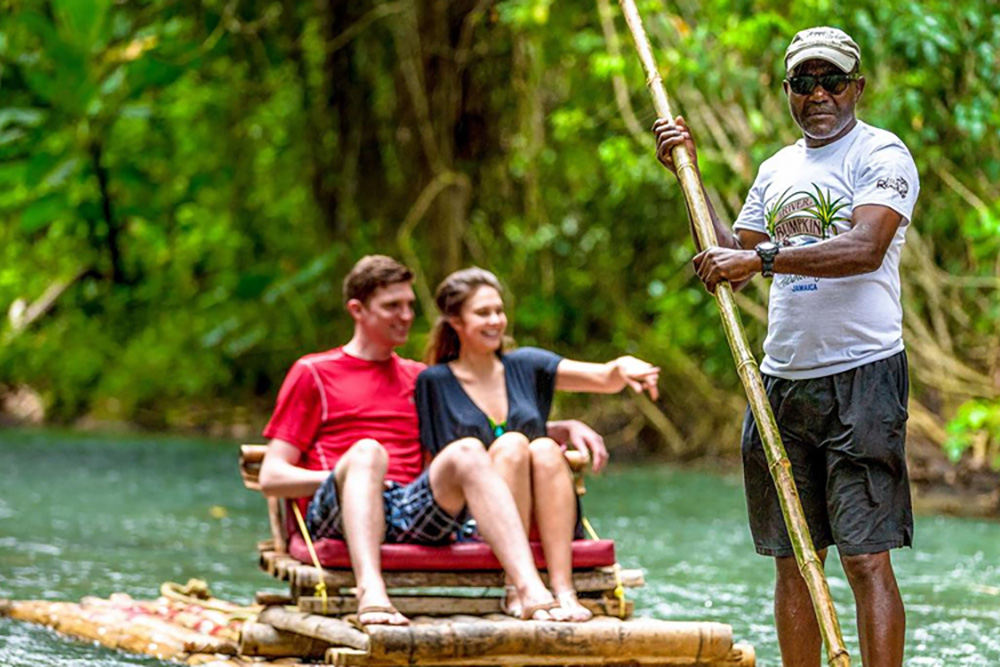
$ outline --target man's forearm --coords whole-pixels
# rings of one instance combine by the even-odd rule
[[[800,275],[821,278],[836,278],[863,274],[877,270],[881,265],[885,253],[866,239],[847,233],[823,242],[799,247],[787,247],[782,249],[775,259],[774,268],[775,273]]]
[[[320,471],[304,469],[281,460],[268,461],[265,457],[265,462],[261,469],[260,477],[261,491],[267,496],[285,498],[296,498],[312,496],[329,475],[329,471]]]
[[[546,424],[546,435],[556,441],[562,444],[568,442],[570,436],[569,427],[570,425],[568,421],[562,420],[555,421],[548,421]]]

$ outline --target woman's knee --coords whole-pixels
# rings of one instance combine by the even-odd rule
[[[474,472],[490,465],[490,459],[486,451],[485,445],[479,439],[470,437],[459,439],[447,445],[435,459],[458,474]]]
[[[533,468],[556,469],[561,469],[566,467],[565,458],[561,447],[555,441],[550,438],[545,437],[536,439],[529,444],[529,448]]]
[[[494,462],[515,466],[526,465],[530,458],[529,441],[522,433],[509,432],[502,435],[490,445],[488,452]]]

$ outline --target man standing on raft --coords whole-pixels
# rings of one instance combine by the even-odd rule
[[[908,389],[907,365],[902,336],[899,266],[901,250],[919,190],[918,175],[909,151],[895,135],[858,121],[854,110],[865,89],[859,46],[845,33],[835,28],[816,27],[797,33],[786,51],[784,88],[792,115],[804,138],[778,152],[761,166],[732,231],[722,225],[708,203],[720,247],[703,250],[694,258],[695,270],[710,292],[723,280],[738,289],[758,273],[773,280],[770,291],[768,329],[761,369],[815,546],[822,560],[829,545],[835,545],[855,596],[862,661],[866,667],[901,667],[904,652],[905,614],[888,550],[912,544],[913,525],[904,447]],[[754,419],[748,409],[743,430],[742,448],[749,519],[757,553],[776,558],[775,616],[783,664],[787,667],[819,667],[821,638],[806,584],[800,575]],[[682,117],[658,120],[654,126],[659,160],[673,172],[670,148],[684,144],[696,163],[695,144]]]

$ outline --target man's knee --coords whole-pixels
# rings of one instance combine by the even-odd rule
[[[776,582],[778,586],[785,587],[806,587],[805,579],[802,576],[797,560],[794,556],[790,557],[778,557],[774,558],[776,570]],[[825,565],[827,554],[827,549],[822,549],[817,552],[817,556],[820,560],[821,566]]]
[[[387,469],[389,457],[385,447],[375,439],[365,438],[354,443],[343,457],[344,467],[369,469],[384,474]]]
[[[528,438],[522,434],[514,432],[507,432],[492,443],[488,451],[492,460],[510,466],[517,467],[527,463],[530,456]]]
[[[841,555],[841,562],[848,580],[852,587],[860,586],[865,587],[885,580],[894,576],[888,551],[872,554],[850,555]]]

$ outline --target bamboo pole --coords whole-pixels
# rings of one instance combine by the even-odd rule
[[[843,642],[840,626],[820,560],[815,551],[797,492],[791,470],[756,362],[750,350],[731,286],[728,282],[720,282],[715,291],[726,334],[762,440],[798,565],[809,591],[827,652],[829,665],[836,667],[849,667],[850,659]],[[671,152],[677,174],[700,245],[704,248],[716,246],[717,240],[697,167],[684,146],[673,147]],[[658,116],[672,120],[674,116],[647,37],[633,0],[619,0],[647,77],[647,83]]]
[[[369,639],[367,635],[342,620],[313,615],[278,607],[269,607],[261,613],[257,620],[261,623],[265,623],[281,630],[298,634],[324,641],[332,645],[367,651],[369,647]]]

